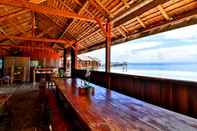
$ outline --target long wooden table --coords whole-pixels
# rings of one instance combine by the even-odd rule
[[[94,93],[90,95],[85,96],[79,94],[79,89],[82,80],[77,78],[75,79],[69,78],[64,80],[62,79],[56,79],[54,80],[58,89],[76,112],[81,119],[85,122],[92,131],[132,131],[136,130],[151,131],[182,131],[197,131],[197,119],[192,118],[152,105],[134,98],[123,95],[114,91],[109,90],[99,86],[91,84],[94,88]]]

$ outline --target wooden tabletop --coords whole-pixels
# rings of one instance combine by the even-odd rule
[[[94,92],[88,95],[79,95],[79,87],[81,87],[81,79],[72,79],[70,78],[65,80],[61,79],[55,79],[55,82],[58,88],[77,113],[81,119],[85,122],[92,131],[131,131],[135,130],[152,131],[183,131],[197,131],[197,119],[192,118],[158,107],[136,99],[104,88],[93,84],[90,85],[94,87]]]

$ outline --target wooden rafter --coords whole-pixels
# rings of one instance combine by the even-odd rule
[[[52,27],[51,27],[46,30],[45,30],[36,36],[38,38],[42,37],[43,36],[55,28],[53,25]]]
[[[1,16],[0,18],[0,22],[1,22],[8,19],[12,18],[25,13],[29,12],[29,10],[18,10],[20,11],[16,11],[8,14],[4,16]]]
[[[140,17],[136,17],[136,19],[143,28],[146,28],[146,26],[142,20],[141,21]]]
[[[121,0],[124,4],[126,8],[129,8],[130,7],[128,3],[127,4],[127,0]]]
[[[104,26],[101,21],[97,18],[95,18],[100,28],[104,34],[105,36],[106,34],[106,28],[105,30]]]
[[[66,33],[64,32],[68,32],[67,31],[71,25],[76,21],[74,19],[67,27],[61,35],[60,38],[64,36],[63,35]],[[85,9],[88,4],[88,1],[86,1],[86,2],[83,6],[83,8],[82,6],[78,13],[79,15],[83,10],[84,9]]]
[[[0,26],[0,32],[4,34],[6,37],[7,35],[7,34]],[[12,39],[8,39],[14,44],[16,44],[16,42]]]
[[[56,21],[47,15],[43,15],[45,16],[52,22],[57,26],[60,28],[62,28],[62,25],[60,24]]]
[[[118,27],[118,30],[124,38],[127,38],[127,36],[123,29],[120,27]]]
[[[71,7],[70,7],[61,0],[56,0],[65,7],[67,8],[65,9],[67,9],[72,12],[73,12],[73,8],[72,10]]]
[[[20,25],[15,24],[17,23],[16,20],[9,20],[8,22],[11,26],[13,28],[17,31],[21,33],[21,34],[25,34],[27,33],[23,30],[25,29],[20,28]]]
[[[112,17],[110,12],[102,3],[97,0],[89,0],[91,4],[97,8],[98,11],[99,9],[101,13],[107,18]]]
[[[114,22],[114,27],[116,27],[123,24],[124,23],[138,16],[139,16],[145,12],[155,7],[157,7],[157,6],[169,1],[170,0],[147,0],[138,5],[134,8],[132,8],[128,11],[119,17],[114,19],[112,22]]]
[[[5,35],[0,35],[0,39],[13,39],[17,40],[32,41],[40,42],[55,43],[62,43],[66,45],[69,45],[75,42],[76,41],[65,40],[59,39],[55,39],[41,38],[32,37],[20,36]]]
[[[127,41],[143,37],[154,34],[170,30],[186,26],[194,24],[197,24],[197,10],[192,10],[192,11],[185,13],[181,15],[175,19],[175,18],[171,21],[165,21],[161,22],[164,23],[161,25],[157,23],[156,25],[153,25],[144,29],[143,31],[137,32],[135,33],[131,32],[127,34]],[[103,41],[103,42],[95,44],[96,45],[87,46],[87,48],[79,51],[81,53],[85,51],[85,52],[95,50],[93,49],[98,49],[104,47],[105,43],[105,41]],[[115,38],[113,42],[113,44],[117,44],[120,43],[125,42],[125,39]]]
[[[53,50],[53,48],[44,46],[45,47],[39,47],[29,46],[25,46],[19,45],[21,46],[17,45],[0,45],[0,47],[9,48],[9,47],[16,48],[31,49],[29,48],[38,49],[46,49]]]
[[[120,25],[120,27],[127,35],[128,32],[126,28],[122,25]]]
[[[166,12],[161,5],[158,5],[157,7],[166,20],[170,20],[171,19],[167,13]]]
[[[10,50],[6,47],[0,47],[0,55],[2,52],[6,53],[4,52],[9,52]]]
[[[79,39],[78,40],[79,42],[83,40],[83,38],[85,38],[91,35],[88,34],[92,34],[92,35],[99,32],[99,28],[98,27],[96,28],[92,28],[88,30],[88,31],[81,35]]]
[[[85,16],[80,15],[75,13],[64,10],[57,9],[51,8],[44,6],[39,5],[27,2],[19,0],[15,1],[17,0],[1,0],[0,3],[1,4],[12,6],[23,8],[26,8],[38,13],[46,14],[51,15],[63,17],[76,19],[90,22],[94,22],[94,23],[96,22],[95,19]]]
[[[135,18],[139,16],[145,12],[153,8],[158,6],[159,5],[169,1],[170,0],[147,0],[143,2],[135,7],[136,8],[131,9],[126,13],[122,15],[121,16],[121,17],[116,18],[112,20],[113,26],[113,28],[115,28],[130,20]],[[88,38],[91,34],[86,37],[84,39]],[[96,29],[95,32],[97,31]]]
[[[92,16],[90,17],[94,17],[94,15],[86,8],[89,2],[89,0],[86,0],[84,4],[83,4],[78,0],[74,0],[75,2],[76,3],[81,7],[78,13],[79,15],[81,11],[82,13],[82,10],[84,10],[90,15]]]
[[[18,26],[20,25],[17,25],[17,23],[16,19],[7,19],[7,24],[8,22],[11,26],[12,27],[17,31],[23,34],[27,33],[22,29]],[[5,12],[8,12],[9,11],[6,7],[5,5],[4,8],[3,8]]]
[[[28,1],[34,3],[39,4],[47,0],[30,0]]]
[[[78,0],[74,0],[75,2],[76,3],[81,6],[82,6],[81,2]]]

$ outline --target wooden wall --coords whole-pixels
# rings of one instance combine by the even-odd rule
[[[11,68],[13,65],[16,66],[21,66],[25,67],[25,71],[26,73],[25,72],[26,78],[25,76],[25,81],[29,81],[30,79],[30,58],[28,57],[13,57],[9,56],[11,57],[5,57],[4,60],[4,72],[8,74],[9,75],[10,75],[11,69]]]
[[[110,88],[113,90],[117,91],[126,95],[134,97],[153,104],[156,105],[163,107],[170,110],[184,114],[197,118],[197,82],[177,81],[179,80],[164,79],[148,77],[144,77],[131,75],[120,74],[114,73],[110,73],[106,74],[103,72],[92,71],[91,76],[91,82],[106,87],[107,84],[106,81],[108,78],[110,81]],[[75,77],[77,77],[84,78],[85,72],[84,70],[76,70],[75,73]]]

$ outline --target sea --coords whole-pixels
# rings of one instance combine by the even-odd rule
[[[127,69],[122,66],[114,67],[112,66],[111,68],[111,72],[115,73],[128,74],[140,76],[154,77],[159,78],[164,78],[176,80],[192,81],[197,82],[197,63],[128,63],[127,65]],[[104,71],[104,67],[100,67],[99,70],[100,71]]]

